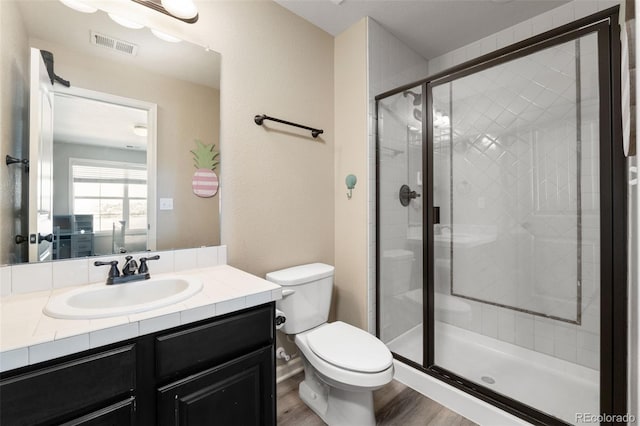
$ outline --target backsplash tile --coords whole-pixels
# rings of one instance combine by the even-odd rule
[[[94,261],[106,261],[117,260],[119,271],[124,264],[126,254],[118,254],[39,263],[19,264],[11,266],[0,266],[0,297],[6,297],[15,294],[21,294],[87,284],[106,282],[110,266],[94,266]],[[161,258],[148,263],[151,274],[155,274],[177,272],[185,270],[227,264],[227,246],[213,246],[194,249],[187,249],[140,253],[135,254],[134,258],[138,261],[139,257],[150,257],[158,254]]]
[[[25,293],[48,290],[52,289],[52,262],[43,262],[45,263],[31,264],[12,265],[12,293],[15,294]]]
[[[201,247],[196,249],[197,251],[197,267],[202,268],[216,266],[219,264],[218,255],[218,247]]]
[[[87,258],[80,259],[57,261],[52,263],[52,272],[53,288],[59,288],[84,284],[89,282],[89,262]]]
[[[174,271],[176,272],[190,269],[194,269],[198,267],[197,257],[198,249],[187,249],[174,252]]]
[[[218,246],[218,259],[219,265],[226,265],[228,260],[227,259],[227,246],[225,245],[221,245],[223,246]]]
[[[148,261],[148,265],[149,271],[152,277],[156,274],[174,272],[175,268],[174,264],[175,252],[173,251],[166,251],[162,252],[153,252],[145,253],[144,257],[152,257],[159,254],[160,258],[156,260]]]
[[[12,274],[12,270],[11,266],[2,266],[0,269],[0,297],[4,297],[10,295],[11,293]]]

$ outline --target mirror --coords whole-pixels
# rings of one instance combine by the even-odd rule
[[[0,264],[51,260],[149,250],[168,250],[220,244],[220,195],[196,191],[196,170],[200,175],[202,168],[214,169],[216,183],[220,172],[219,142],[220,54],[183,41],[171,42],[159,39],[147,28],[133,29],[117,24],[103,11],[87,14],[70,9],[58,1],[40,2],[2,1],[2,73],[6,75],[11,89],[2,91],[2,119],[10,124],[10,136],[2,139],[2,154],[29,159],[28,174],[22,164],[6,165],[10,191],[3,191],[2,209],[13,213],[1,215]],[[29,74],[39,56],[31,48],[53,53],[53,74],[71,83],[69,88],[58,81],[39,90]],[[47,129],[51,130],[52,149],[42,145],[47,139]],[[29,134],[38,135],[39,149],[29,142]],[[28,111],[35,95],[39,106]],[[22,235],[27,241],[17,244],[16,235]],[[43,241],[31,244],[29,236]]]

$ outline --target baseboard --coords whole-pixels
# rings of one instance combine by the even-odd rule
[[[284,364],[276,366],[276,383],[279,383],[297,374],[303,370],[303,365],[301,357],[297,357]]]

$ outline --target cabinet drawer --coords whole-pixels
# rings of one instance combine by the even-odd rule
[[[208,365],[218,364],[255,349],[269,345],[273,342],[274,336],[273,318],[274,318],[273,304],[268,305],[210,323],[165,335],[156,338],[156,373],[159,378],[165,378],[184,370],[202,368]]]
[[[135,345],[128,345],[120,348],[102,352],[4,379],[0,383],[0,395],[2,407],[0,414],[0,424],[13,425],[29,425],[49,421],[132,391],[136,383],[136,356]]]
[[[62,424],[61,426],[120,426],[135,425],[135,398],[131,397],[129,399],[73,420]]]

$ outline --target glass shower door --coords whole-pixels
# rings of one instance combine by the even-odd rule
[[[441,219],[433,227],[434,283],[434,364],[461,377],[569,423],[576,423],[576,413],[599,413],[600,296],[600,228],[599,175],[600,115],[598,35],[593,32],[518,54],[476,71],[471,69],[430,84],[433,173],[433,204]]]
[[[422,267],[423,245],[422,213],[423,193],[422,170],[423,165],[422,120],[422,87],[418,86],[380,100],[377,104],[378,131],[377,150],[377,273],[378,285],[377,289],[378,337],[396,354],[418,364],[423,363],[423,320],[424,316]]]

